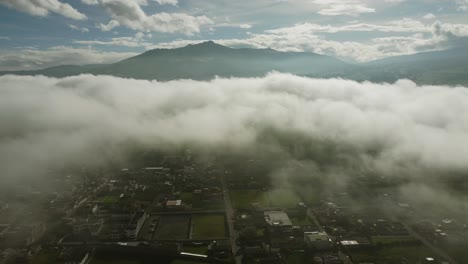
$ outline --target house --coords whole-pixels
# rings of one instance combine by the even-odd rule
[[[148,213],[144,211],[139,211],[141,212],[136,212],[132,217],[130,221],[127,225],[126,232],[127,237],[132,238],[136,238],[140,232],[146,221],[149,217]]]
[[[270,231],[274,232],[282,230],[291,230],[293,225],[287,214],[283,211],[265,211],[264,214],[264,218],[267,224]]]
[[[308,248],[311,249],[320,251],[325,250],[330,250],[332,247],[332,241],[326,232],[305,232],[304,235],[304,240]]]
[[[168,200],[165,205],[166,205],[166,208],[171,210],[175,210],[183,208],[182,204],[182,200]]]

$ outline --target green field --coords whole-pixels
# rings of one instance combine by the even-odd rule
[[[109,196],[111,195],[107,196],[99,197],[98,200],[100,203],[115,203],[119,201],[119,196]]]
[[[309,263],[313,263],[309,261],[311,260],[307,258],[304,253],[296,252],[291,254],[290,254],[286,256],[287,262],[289,264],[298,264]]]
[[[224,215],[193,215],[192,218],[192,222],[191,239],[200,239],[221,238],[226,237],[226,232]]]
[[[196,254],[201,254],[205,255],[207,252],[207,246],[205,245],[201,246],[183,246],[182,251],[185,252]]]
[[[264,193],[264,197],[263,200],[267,200],[269,205],[270,206],[274,207],[278,207],[291,208],[297,206],[297,204],[302,201],[298,198],[298,197],[292,190],[286,189],[275,189]]]
[[[180,200],[181,198],[182,202],[188,204],[192,204],[193,202],[193,194],[190,192],[182,192],[180,195]]]
[[[417,239],[411,236],[373,236],[371,239],[374,244],[388,245],[389,244],[407,243],[409,242],[416,243],[420,242]]]
[[[313,225],[310,220],[307,216],[302,216],[304,217],[290,217],[290,219],[293,225],[298,226],[309,226]]]
[[[410,263],[419,263],[423,258],[428,257],[434,257],[435,255],[430,249],[424,246],[420,245],[416,245],[414,246],[390,246],[381,248],[381,249],[370,252],[356,252],[351,254],[352,258],[354,262],[382,262],[380,261],[395,262],[400,261],[404,258]]]
[[[138,264],[142,263],[142,262],[135,260],[110,260],[98,259],[94,259],[89,263],[92,264]]]
[[[172,264],[202,264],[206,262],[203,262],[191,261],[187,260],[175,260],[170,263]]]
[[[59,254],[59,252],[55,250],[43,250],[37,255],[36,255],[30,263],[33,264],[52,264],[57,263],[56,259]]]
[[[251,208],[251,204],[254,203],[260,203],[262,202],[263,192],[259,190],[231,190],[230,193],[231,200],[232,204],[235,209],[247,209]]]
[[[263,206],[270,207],[280,207],[289,208],[294,207],[301,201],[298,197],[293,191],[286,189],[277,189],[265,192],[259,190],[233,190],[230,192],[232,204],[235,209],[247,209],[251,208],[251,203],[258,203]]]
[[[154,238],[160,240],[168,240],[183,239],[187,238],[187,236],[189,229],[189,224],[190,216],[162,216],[161,217],[156,227]]]

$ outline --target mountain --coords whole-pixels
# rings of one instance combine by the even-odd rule
[[[159,49],[151,50],[139,55],[94,71],[93,73],[104,74],[141,79],[147,79],[170,80],[184,78],[203,80],[211,79],[216,76],[227,77],[253,77],[262,76],[273,70],[303,75],[308,74],[320,74],[330,71],[339,71],[346,67],[345,63],[334,58],[313,53],[281,52],[270,49],[235,49],[223,46],[210,41],[175,49]]]
[[[392,82],[404,78],[413,80],[419,83],[436,85],[440,84],[451,85],[455,85],[459,84],[464,85],[468,84],[468,47],[463,47],[447,50],[417,53],[412,55],[399,56],[395,57],[391,57],[370,62],[359,65],[359,71],[349,72],[342,76],[357,80],[365,80],[383,82]]]
[[[209,41],[202,43],[174,49],[155,49],[113,64],[106,65],[62,66],[33,71],[2,72],[4,74],[9,73],[23,75],[43,75],[55,77],[69,76],[84,73],[111,75],[121,77],[141,79],[155,79],[164,81],[182,78],[186,79],[207,80],[216,76],[225,77],[253,77],[262,76],[271,71],[289,72],[294,74],[319,76],[335,72],[340,72],[346,68],[347,64],[335,58],[308,52],[281,52],[270,49],[237,49],[226,47]]]
[[[111,75],[120,77],[140,79],[156,79],[162,81],[181,79],[209,80],[216,76],[225,77],[258,77],[272,71],[287,72],[304,76],[324,78],[338,77],[362,81],[366,80],[376,82],[393,82],[399,79],[406,78],[422,84],[457,84],[468,85],[468,48],[461,48],[442,51],[427,52],[404,56],[393,57],[360,64],[349,64],[332,57],[309,52],[282,52],[271,49],[255,49],[245,48],[237,49],[226,47],[209,41],[202,43],[174,49],[155,49],[113,64],[101,65],[69,66],[60,66],[33,71],[0,72],[0,74],[39,75],[58,77],[77,75],[84,73],[99,75]]]

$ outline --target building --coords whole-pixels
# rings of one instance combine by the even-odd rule
[[[341,240],[339,243],[340,246],[345,248],[348,250],[356,250],[373,247],[370,241],[366,238],[360,237],[357,238],[356,238]]]
[[[166,208],[169,209],[174,210],[181,209],[182,207],[182,200],[168,200],[166,203]]]
[[[32,226],[31,232],[31,236],[28,239],[27,244],[30,245],[37,242],[38,241],[43,237],[47,229],[45,224],[39,224]]]
[[[73,224],[73,231],[75,236],[88,238],[89,237],[98,237],[100,234],[103,228],[104,224],[104,219],[100,218],[98,218],[88,217],[88,218],[76,220]]]
[[[332,247],[332,241],[326,232],[305,232],[304,235],[304,240],[308,248],[311,249],[320,251],[325,250],[330,250]]]
[[[283,211],[265,211],[264,214],[264,218],[268,226],[268,229],[271,231],[287,230],[291,230],[293,225],[287,214]]]
[[[140,212],[136,212],[132,217],[130,221],[127,225],[126,232],[127,237],[132,238],[136,238],[140,232],[146,221],[149,217],[149,215],[146,211],[142,211]]]

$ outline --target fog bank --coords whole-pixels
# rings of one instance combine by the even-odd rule
[[[188,146],[208,150],[276,152],[294,160],[308,161],[307,166],[335,168],[335,175],[372,172],[423,179],[432,175],[468,172],[468,91],[465,87],[419,86],[409,80],[401,80],[394,84],[361,83],[338,79],[313,79],[278,73],[272,73],[262,78],[250,78],[217,79],[207,82],[184,80],[164,82],[123,79],[114,77],[85,75],[60,79],[42,77],[0,76],[0,165],[3,169],[0,179],[4,183],[14,179],[39,177],[49,170],[73,164],[97,165],[110,160],[126,160],[129,145],[153,149],[168,149],[179,146]]]

